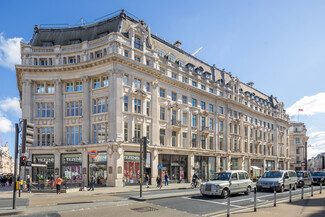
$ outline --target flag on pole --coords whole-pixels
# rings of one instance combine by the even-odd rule
[[[303,109],[298,109],[298,111],[303,111]]]

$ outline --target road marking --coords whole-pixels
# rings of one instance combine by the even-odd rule
[[[186,197],[182,197],[182,198],[192,200],[205,202],[217,204],[223,205],[227,205],[227,202],[222,202],[224,203],[212,201],[199,199],[195,199]],[[241,206],[230,204],[230,206],[232,206],[240,208],[244,208],[245,207]]]

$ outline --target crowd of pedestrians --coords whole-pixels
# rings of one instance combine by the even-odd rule
[[[2,187],[11,186],[13,181],[13,177],[8,175],[3,175],[5,176],[0,176],[0,186]]]

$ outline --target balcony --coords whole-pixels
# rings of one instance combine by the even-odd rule
[[[209,127],[205,126],[202,126],[201,130],[203,134],[209,134],[210,132],[210,131]]]
[[[181,126],[181,121],[179,120],[173,119],[171,120],[172,124],[172,128],[175,130],[180,130]]]

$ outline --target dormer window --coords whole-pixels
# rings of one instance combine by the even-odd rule
[[[209,79],[211,78],[211,73],[207,72],[204,72],[204,76]]]
[[[45,47],[49,47],[53,46],[53,42],[42,42],[42,46]]]
[[[181,67],[185,67],[185,62],[180,60],[179,59],[178,63]]]
[[[164,51],[160,50],[157,50],[158,54],[158,56],[163,57],[164,57],[165,54]]]
[[[71,45],[78,44],[82,41],[79,39],[75,39],[77,40],[71,40],[70,43]]]
[[[189,70],[194,71],[194,67],[195,67],[193,64],[189,63],[185,66],[189,69]]]
[[[103,32],[103,33],[98,34],[98,38],[102,38],[106,36],[108,33],[107,32]]]
[[[198,73],[200,75],[204,74],[203,73],[203,68],[202,67],[198,67],[197,69],[196,67],[196,71],[195,69],[196,73]]]
[[[140,38],[136,36],[134,39],[134,47],[138,49],[141,49],[141,43]]]
[[[171,52],[168,56],[168,60],[172,62],[175,62],[175,55],[172,53]]]

